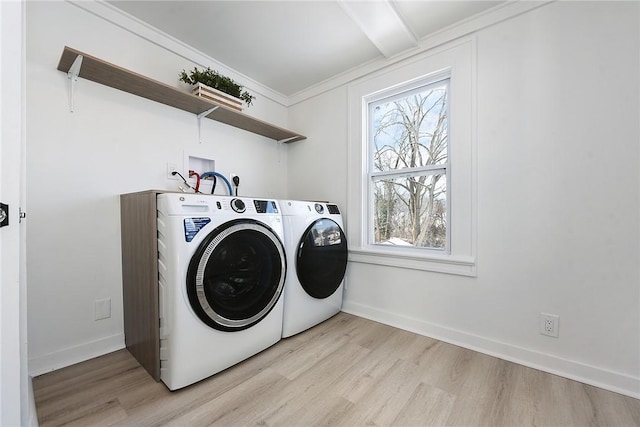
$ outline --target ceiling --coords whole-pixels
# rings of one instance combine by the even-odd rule
[[[209,1],[129,1],[112,0],[110,4],[196,49],[228,67],[286,96],[290,96],[368,62],[395,55],[416,47],[420,40],[444,28],[498,5],[503,1],[461,0],[438,1],[428,0],[382,0],[354,1],[350,0],[246,1],[213,0]]]

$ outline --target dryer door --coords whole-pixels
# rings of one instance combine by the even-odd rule
[[[323,218],[317,220],[308,227],[302,236],[298,247],[296,265],[297,276],[302,287],[310,296],[320,299],[327,298],[337,290],[342,282],[345,274],[348,254],[346,237],[342,229],[337,223],[330,219]]]
[[[220,330],[229,331],[243,330],[257,323],[268,314],[277,302],[282,292],[286,270],[286,260],[282,242],[269,226],[254,220],[237,220],[226,223],[212,231],[198,247],[190,262],[187,274],[187,292],[191,306],[199,318],[210,327]]]

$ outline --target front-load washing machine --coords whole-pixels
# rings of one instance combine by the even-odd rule
[[[346,237],[343,228],[343,222],[337,204],[290,200],[280,200],[280,206],[283,216],[288,269],[284,292],[283,337],[288,337],[308,329],[335,315],[341,310],[345,275],[348,254]]]
[[[178,389],[201,380],[244,360],[276,343],[281,338],[283,307],[282,293],[286,274],[286,257],[283,242],[283,224],[278,202],[274,200],[191,194],[168,193],[157,195],[158,253],[160,332],[160,377],[170,390]]]

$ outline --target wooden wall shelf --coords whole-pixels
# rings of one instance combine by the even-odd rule
[[[76,58],[82,56],[82,63],[78,73],[78,76],[86,79],[192,113],[198,115],[212,109],[217,108],[204,117],[282,142],[292,142],[306,139],[306,137],[295,132],[262,121],[240,112],[219,105],[158,81],[146,77],[71,48],[65,46],[57,68],[58,70],[69,73]]]

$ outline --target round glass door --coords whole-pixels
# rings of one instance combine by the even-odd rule
[[[286,260],[282,243],[273,230],[264,224],[253,220],[236,220],[225,224],[212,231],[199,246],[192,258],[187,273],[187,291],[190,303],[194,311],[203,322],[216,329],[227,331],[242,330],[250,327],[258,322],[268,314],[278,301],[283,289],[286,270]]]
[[[319,219],[310,225],[302,236],[298,247],[296,268],[298,278],[302,287],[310,296],[320,299],[326,298],[333,294],[339,287],[345,275],[348,254],[346,237],[343,231],[337,223],[329,219]]]

